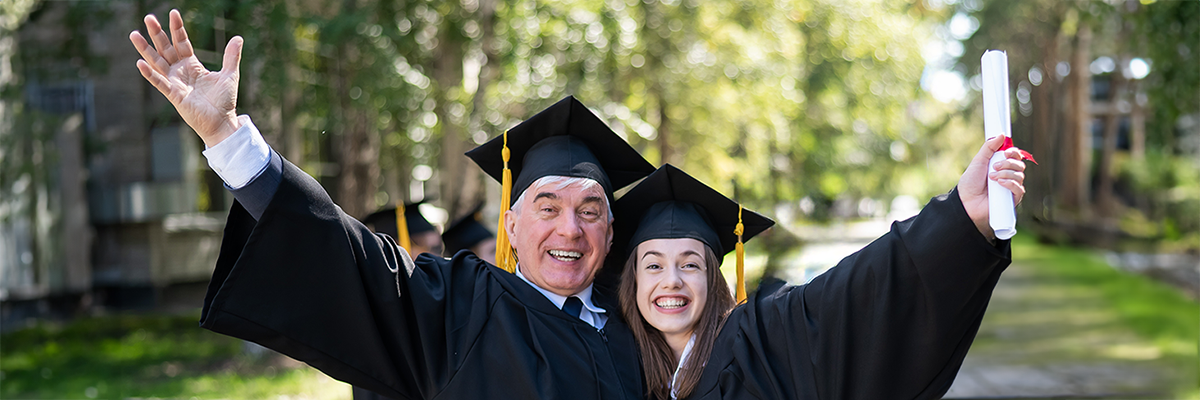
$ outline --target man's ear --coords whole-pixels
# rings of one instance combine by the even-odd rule
[[[613,225],[610,220],[609,225],[607,229],[607,243],[608,245],[606,250],[606,254],[611,251],[611,247],[613,243],[614,237],[614,232]]]
[[[515,223],[517,218],[517,213],[510,209],[504,211],[505,219],[505,226],[504,228],[509,238],[510,243],[512,242],[512,238],[516,237],[515,227]]]

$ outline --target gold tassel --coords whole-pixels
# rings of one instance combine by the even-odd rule
[[[516,265],[515,256],[512,251],[506,229],[505,216],[505,212],[501,211],[499,216],[497,232],[496,254],[495,257],[497,266],[510,273],[514,273],[516,269]],[[502,175],[501,204],[503,210],[506,204],[511,206],[512,178],[508,164],[510,157],[510,151],[507,145],[507,130],[503,135],[503,140],[502,157],[504,164]]]
[[[396,207],[395,211],[398,236],[397,238],[398,244],[410,253],[410,256],[414,257],[417,255],[411,253],[412,251],[411,242],[407,226],[405,212],[405,207],[403,201],[399,200],[396,203]]]
[[[734,233],[737,237],[737,242],[735,246],[736,252],[736,294],[737,304],[741,304],[747,300],[744,274],[744,248],[742,240],[742,235],[744,231],[744,226],[742,220],[742,207],[739,203],[738,220]]]

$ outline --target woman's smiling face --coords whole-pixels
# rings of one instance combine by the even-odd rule
[[[636,253],[636,270],[637,305],[642,316],[650,325],[659,330],[666,336],[691,335],[704,309],[708,293],[707,269],[704,257],[705,245],[697,239],[651,239],[639,244]]]

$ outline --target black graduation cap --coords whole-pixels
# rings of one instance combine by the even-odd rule
[[[624,262],[639,243],[652,239],[665,239],[688,238],[699,240],[710,248],[720,257],[739,248],[740,244],[771,227],[775,221],[753,211],[743,209],[739,204],[673,166],[668,164],[660,168],[624,195],[613,207],[616,218],[614,243],[623,246],[610,254],[625,256],[618,261]],[[739,250],[738,267],[739,302],[744,298],[742,256]]]
[[[480,203],[471,212],[457,220],[447,227],[442,235],[448,254],[454,254],[461,250],[468,249],[475,245],[481,241],[494,237],[493,233],[484,226],[480,221],[480,212],[484,205]]]
[[[622,188],[653,172],[654,167],[573,96],[569,96],[490,141],[465,153],[493,178],[501,182],[501,205],[512,206],[516,199],[511,193],[522,193],[533,181],[546,176],[559,176],[589,178],[601,184],[611,204],[614,190]],[[517,264],[504,228],[504,212],[498,222],[496,265],[509,272],[514,272]]]
[[[514,177],[512,189],[519,194],[536,180],[547,175],[590,178],[602,184],[611,201],[613,191],[633,183],[654,171],[654,167],[586,107],[571,95],[510,129],[507,133],[465,153],[491,177],[502,182],[502,174],[505,164],[502,154],[506,139],[511,156],[508,165]],[[510,207],[516,198],[508,200]]]
[[[376,232],[388,234],[398,241],[402,240],[397,228],[397,220],[396,207],[389,207],[375,212],[362,219],[362,222],[371,224]],[[436,230],[434,226],[427,220],[423,216],[419,211],[419,205],[424,203],[424,200],[416,202],[404,204],[403,208],[408,234],[416,234]]]

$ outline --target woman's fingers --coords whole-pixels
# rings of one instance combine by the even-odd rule
[[[1023,172],[1018,171],[1006,170],[1002,170],[1000,171],[994,171],[989,174],[989,179],[996,180],[1004,179],[1017,181],[1018,183],[1022,183],[1025,177]]]
[[[998,179],[997,183],[1011,191],[1014,197],[1014,205],[1019,205],[1025,193],[1025,189],[1023,185],[1022,185],[1016,181],[1008,179]]]
[[[992,169],[996,171],[1004,170],[1023,171],[1027,168],[1023,161],[1019,158],[1006,158],[996,162],[992,165]]]

